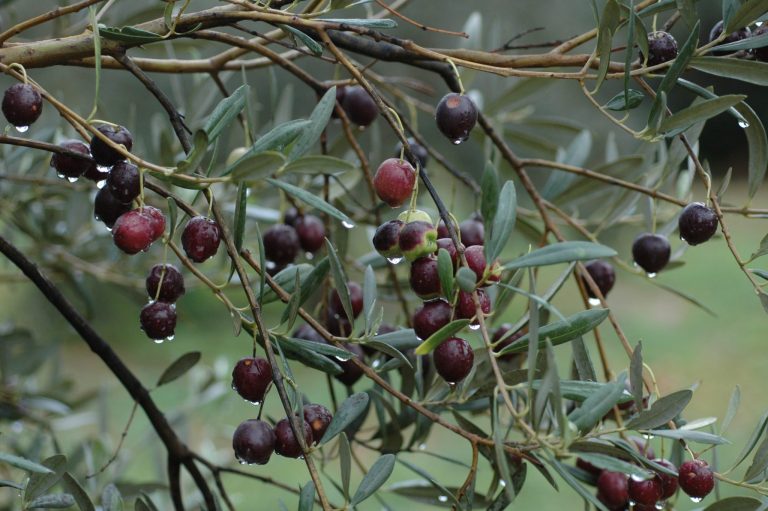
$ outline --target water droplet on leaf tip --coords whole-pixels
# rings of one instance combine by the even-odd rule
[[[375,359],[371,365],[371,367],[375,369],[379,367],[381,365],[379,360],[377,359],[376,361]]]
[[[344,227],[348,229],[351,229],[355,227],[355,224],[349,221],[345,220],[344,220],[341,222]]]
[[[470,330],[476,331],[477,330],[481,327],[480,326],[479,324],[473,324],[469,325]]]
[[[657,275],[657,273],[653,272],[648,272],[647,274],[648,278],[654,279]]]
[[[444,495],[440,495],[438,498],[439,501],[442,502],[446,502],[448,501],[448,497]]]
[[[15,126],[16,131],[20,133],[24,133],[28,131],[29,127],[30,126]]]
[[[751,123],[741,120],[739,122],[738,120],[738,125],[743,129],[749,128]]]
[[[598,306],[602,303],[601,302],[598,298],[590,298],[589,297],[588,302],[591,306]]]

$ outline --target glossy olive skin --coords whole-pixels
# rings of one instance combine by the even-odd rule
[[[420,339],[425,340],[435,332],[450,322],[452,313],[452,309],[449,303],[444,300],[435,300],[424,303],[422,307],[415,312],[412,323],[416,334]]]
[[[237,362],[232,373],[232,387],[243,399],[252,403],[261,403],[272,380],[272,372],[271,367],[268,361],[261,357],[245,357]]]
[[[614,267],[609,263],[602,260],[595,260],[586,264],[585,268],[599,289],[601,294],[606,297],[613,287],[616,279]],[[584,285],[588,295],[591,298],[596,298],[595,294],[584,279]]]
[[[169,264],[157,264],[152,267],[145,280],[145,288],[150,299],[156,299],[168,303],[175,303],[185,292],[185,286],[183,276],[176,266]]]
[[[148,337],[154,340],[163,340],[174,336],[175,329],[177,318],[175,306],[164,302],[157,301],[149,303],[142,308],[140,315],[140,323],[142,329]]]
[[[377,117],[379,112],[376,103],[364,88],[360,86],[350,86],[344,88],[343,97],[341,103],[343,110],[351,122],[361,127],[365,127],[371,124]]]
[[[628,488],[629,484],[628,475],[621,473],[604,470],[599,476],[597,482],[597,498],[610,509],[623,509],[628,505],[629,499]]]
[[[638,236],[633,243],[632,248],[633,258],[636,264],[648,273],[653,274],[657,273],[663,269],[669,261],[671,256],[671,248],[669,242],[666,237],[660,235],[649,233],[645,233]]]
[[[289,225],[283,224],[275,224],[267,229],[263,235],[265,258],[279,265],[291,264],[298,255],[300,248],[300,240],[295,228]]]
[[[200,263],[205,261],[217,253],[221,239],[221,234],[219,226],[214,220],[201,216],[196,216],[189,220],[182,233],[181,239],[184,250],[187,256],[194,262]]]
[[[275,448],[276,437],[273,429],[270,425],[263,421],[255,419],[249,419],[240,424],[233,435],[233,449],[236,457],[242,464],[250,464],[265,465],[269,460]]]
[[[468,139],[471,131],[476,124],[478,115],[477,109],[474,103],[468,96],[455,93],[449,93],[443,97],[437,106],[435,116],[438,129],[454,144],[460,144]]]
[[[35,122],[41,115],[43,106],[42,97],[37,89],[31,85],[22,83],[17,83],[12,85],[5,91],[2,103],[2,111],[7,121],[14,126],[21,128],[27,127]]]
[[[464,379],[470,372],[472,368],[474,360],[474,354],[469,344],[466,340],[456,337],[451,337],[442,342],[433,352],[433,359],[437,373],[445,380],[450,383],[456,383]]]
[[[681,464],[678,471],[678,482],[679,486],[688,496],[700,499],[705,497],[711,492],[714,487],[714,474],[706,461],[699,459],[687,461]]]
[[[93,158],[98,165],[109,167],[124,159],[122,155],[94,134],[90,142],[90,151]],[[123,145],[127,151],[131,151],[133,143],[133,139],[131,134],[124,126],[114,126],[103,124],[95,128],[114,143],[119,145]]]
[[[683,210],[679,218],[678,225],[681,238],[689,244],[693,246],[701,244],[707,241],[716,233],[718,226],[718,219],[714,210],[699,202],[695,202],[687,205]]]
[[[59,153],[54,153],[51,159],[50,165],[54,168],[58,175],[70,178],[76,178],[85,174],[86,172],[95,170],[96,164],[90,157],[89,147],[83,142],[76,140],[67,140],[59,144],[60,147],[74,153],[81,154],[82,158]]]
[[[299,458],[303,453],[300,443],[294,435],[288,418],[283,418],[274,426],[275,440],[275,452],[282,456],[290,458]],[[312,430],[309,424],[302,418],[299,421],[303,428],[304,440],[307,446],[311,445],[313,439],[312,434]]]
[[[677,57],[678,51],[678,47],[677,42],[671,34],[663,31],[657,31],[648,34],[648,53],[647,64],[649,67],[658,65],[670,61]]]

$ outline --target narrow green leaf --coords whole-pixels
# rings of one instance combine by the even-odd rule
[[[726,431],[732,422],[735,417],[739,407],[741,399],[740,388],[737,384],[733,391],[724,417],[721,425],[720,432],[722,434]]]
[[[61,485],[65,491],[72,495],[80,511],[95,511],[95,507],[88,495],[77,480],[68,472],[63,475],[61,481]]]
[[[285,182],[270,178],[265,180],[275,186],[281,189],[293,197],[339,220],[348,227],[352,227],[354,225],[352,220],[345,214],[326,202],[320,197],[304,189]]]
[[[768,45],[768,34],[764,33],[763,34],[750,36],[744,39],[728,43],[718,45],[715,47],[710,49],[710,52],[729,52],[759,48],[762,48]]]
[[[250,90],[249,85],[242,85],[229,96],[220,101],[208,118],[203,129],[207,135],[209,142],[213,142],[221,133],[237,116],[242,111],[245,106],[247,96]]]
[[[323,18],[318,20],[329,23],[337,23],[342,25],[355,26],[374,29],[388,29],[395,28],[399,25],[394,20],[390,19],[327,19]]]
[[[168,217],[169,230],[168,239],[173,239],[175,233],[178,216],[178,206],[173,198],[169,197],[167,200],[169,216]]]
[[[51,469],[43,465],[21,457],[6,453],[0,453],[0,462],[5,463],[30,473],[50,474],[54,473]]]
[[[507,181],[503,186],[498,199],[498,209],[494,217],[490,237],[485,246],[485,252],[487,264],[494,261],[501,255],[502,251],[508,240],[516,222],[516,216],[517,200],[515,187],[513,181]]]
[[[358,168],[355,164],[343,159],[331,156],[323,155],[308,155],[289,162],[283,170],[283,173],[295,173],[311,175],[328,174],[339,175],[347,172],[354,171]]]
[[[156,384],[158,387],[174,381],[182,376],[198,363],[201,358],[201,353],[197,351],[186,353],[169,365],[161,375]]]
[[[354,357],[353,353],[344,349],[325,343],[321,343],[304,339],[275,335],[279,342],[288,353],[297,348],[310,350],[329,357],[344,361],[350,360]]]
[[[435,332],[428,338],[421,343],[415,350],[415,354],[420,355],[426,355],[430,353],[439,346],[442,342],[451,337],[464,328],[469,324],[470,320],[466,319],[458,319],[460,320],[455,320],[445,325]]]
[[[96,6],[92,5],[89,8],[89,20],[93,31],[94,53],[94,68],[95,80],[94,101],[92,109],[87,119],[89,121],[93,119],[98,109],[98,104],[100,96],[100,83],[102,66],[101,63],[102,59],[101,50],[101,39],[100,26],[97,21],[97,11]]]
[[[234,217],[234,227],[233,232],[235,246],[238,252],[242,249],[244,237],[246,220],[247,217],[246,212],[247,199],[248,195],[246,186],[241,182],[238,187]]]
[[[477,276],[473,270],[465,266],[462,266],[457,270],[455,278],[456,282],[461,290],[467,293],[473,292],[477,284]]]
[[[315,107],[309,119],[310,123],[296,140],[289,154],[289,161],[295,160],[309,152],[314,144],[319,140],[321,134],[325,129],[330,119],[336,103],[336,87],[331,87],[323,96]]]
[[[400,361],[401,365],[413,369],[413,366],[406,356],[397,349],[386,343],[374,340],[370,340],[364,343],[366,346],[386,354],[395,359]]]
[[[747,97],[744,95],[727,95],[716,98],[700,101],[670,116],[663,119],[659,125],[658,132],[663,133],[667,136],[676,135],[686,130],[694,124],[700,122],[707,120],[726,111],[732,107],[743,101]]]
[[[593,493],[585,488],[568,470],[561,462],[554,458],[546,457],[545,459],[565,482],[579,494],[582,498],[596,507],[599,511],[610,511],[597,498]]]
[[[768,425],[768,412],[766,412],[759,419],[755,428],[738,456],[732,466],[727,472],[729,472],[733,470],[747,458],[756,445]]]
[[[325,241],[335,289],[339,297],[346,315],[350,322],[352,327],[354,327],[354,316],[348,286],[348,279],[342,264],[340,260],[336,249],[330,241],[326,237]]]
[[[752,497],[745,497],[737,496],[735,497],[729,497],[715,502],[704,509],[704,511],[755,511],[759,509],[763,506],[762,502]]]
[[[610,387],[613,392],[613,386],[615,382],[611,382],[607,383],[591,381],[569,380],[560,380],[560,390],[563,397],[570,400],[582,402],[598,393],[606,392],[606,387]],[[617,404],[626,403],[632,401],[632,396],[625,390],[619,394]],[[534,380],[532,384],[535,390],[540,388],[540,380]]]
[[[508,457],[505,448],[504,439],[505,429],[501,424],[499,416],[498,401],[494,393],[491,405],[492,436],[494,444],[493,447],[495,467],[499,477],[503,480],[508,482],[512,480]],[[514,501],[516,497],[514,486],[511,484],[507,484],[503,487],[502,491],[510,502]]]
[[[733,79],[764,86],[768,84],[768,63],[740,59],[717,57],[704,56],[691,59],[690,66],[700,71],[717,76]]]
[[[48,473],[33,472],[30,477],[26,486],[24,494],[24,498],[25,502],[29,502],[44,494],[60,480],[65,472],[67,464],[67,458],[63,455],[58,454],[50,457],[41,463],[52,471]]]
[[[580,241],[568,241],[551,244],[522,256],[506,264],[504,268],[508,270],[513,269],[558,264],[560,263],[616,256],[617,252],[613,249],[609,247],[595,243]]]
[[[374,494],[386,481],[390,476],[394,468],[395,460],[395,456],[391,454],[385,454],[376,460],[362,480],[355,494],[351,500],[351,505],[355,506]]]
[[[653,476],[652,472],[636,465],[619,459],[610,455],[595,453],[580,453],[578,457],[601,469],[613,472],[618,472],[642,479],[647,479]]]
[[[197,130],[193,136],[193,147],[184,160],[177,162],[175,172],[181,173],[185,174],[195,170],[202,162],[206,154],[209,143],[209,139],[207,133],[202,130]]]
[[[596,308],[577,313],[569,317],[567,322],[560,321],[549,324],[541,328],[538,334],[539,340],[539,347],[543,346],[542,342],[544,338],[549,338],[554,346],[564,343],[579,337],[592,330],[608,317],[609,310]],[[530,332],[508,346],[501,351],[500,355],[523,352],[527,349],[530,336]]]
[[[123,511],[124,503],[121,494],[115,485],[110,483],[104,488],[101,499],[102,507],[103,511]]]
[[[748,26],[763,15],[768,11],[768,0],[746,0],[741,6],[737,8],[733,14],[725,24],[724,33],[730,33]]]
[[[693,393],[691,390],[685,389],[665,396],[654,402],[649,409],[642,412],[636,417],[628,422],[625,426],[629,429],[641,430],[642,429],[652,429],[663,425],[670,421],[682,412],[691,400]]]
[[[586,432],[592,429],[620,400],[624,392],[624,380],[617,382],[611,382],[607,383],[600,389],[585,400],[581,406],[569,414],[568,418],[581,432]]]
[[[297,271],[294,287],[294,291],[291,295],[286,307],[283,309],[283,313],[280,321],[281,325],[284,325],[285,331],[289,331],[293,328],[300,304],[301,296],[301,286],[299,273]]]
[[[421,340],[416,335],[413,329],[401,329],[388,333],[375,336],[373,340],[384,343],[401,351],[405,351],[415,348],[421,344]]]
[[[234,182],[241,182],[252,185],[262,182],[266,178],[274,174],[280,169],[284,167],[286,160],[284,155],[276,151],[264,151],[239,159],[236,163],[231,166],[225,174],[228,174]]]
[[[350,495],[349,488],[350,490],[351,464],[351,448],[346,433],[342,432],[339,437],[339,456],[342,485],[343,495],[348,502]]]
[[[13,488],[19,490],[24,490],[24,484],[13,481],[8,480],[0,479],[0,487],[4,487]]]
[[[611,58],[612,42],[614,34],[619,25],[621,17],[621,12],[619,4],[616,0],[608,0],[605,5],[601,14],[598,28],[597,49],[597,53],[600,59],[596,80],[596,84],[593,93],[598,91],[607,74],[609,67]]]
[[[739,124],[744,130],[747,140],[749,148],[748,175],[748,183],[749,197],[753,198],[756,194],[764,179],[768,165],[768,137],[766,134],[766,130],[761,120],[754,111],[748,104],[742,102],[734,107],[743,117],[745,121]]]
[[[698,19],[695,8],[695,0],[677,0],[678,11],[682,16],[686,23],[689,27],[694,25]]]
[[[768,438],[764,438],[762,442],[755,453],[752,464],[749,467],[745,473],[743,480],[749,483],[757,483],[762,482],[765,478],[764,473],[768,466]]]
[[[407,480],[405,481],[400,481],[389,486],[387,491],[421,504],[445,508],[447,495],[456,495],[459,491],[459,487],[444,487],[445,492],[426,481],[418,480]],[[474,505],[484,507],[492,505],[492,502],[484,495],[475,493]],[[499,511],[504,508],[498,508]]]
[[[155,33],[129,26],[123,27],[111,27],[100,24],[96,27],[98,30],[98,34],[105,39],[128,43],[135,45],[141,45],[154,42],[162,41],[163,37]]]
[[[730,442],[726,439],[718,435],[692,430],[676,429],[678,430],[663,430],[649,430],[642,433],[666,438],[686,440],[687,441],[714,445],[729,444]]]
[[[705,88],[697,84],[681,78],[679,78],[677,84],[705,99],[714,99],[719,97],[713,92],[711,87]],[[745,125],[749,123],[745,119],[735,107],[731,107],[727,112],[736,118],[740,125],[744,124]]]
[[[294,289],[296,272],[300,273],[301,282],[304,282],[315,269],[311,264],[302,263],[297,265],[291,266],[277,273],[273,278],[276,284],[283,288],[288,293],[293,293]],[[267,285],[261,303],[270,303],[278,299],[277,295]]]
[[[282,24],[278,24],[277,27],[300,40],[314,55],[319,56],[323,54],[323,47],[316,41],[306,33],[296,28]]]
[[[369,264],[366,268],[364,276],[363,295],[363,313],[365,321],[366,333],[373,327],[374,319],[373,315],[376,302],[376,298],[378,294],[376,279],[374,269]]]
[[[277,340],[277,345],[283,350],[286,355],[298,361],[307,366],[324,372],[333,375],[341,374],[343,371],[333,360],[320,352],[334,347],[327,345],[310,341],[275,336]]]
[[[238,168],[243,166],[245,160],[252,160],[254,156],[270,151],[280,152],[297,138],[306,128],[312,124],[311,120],[297,119],[280,124],[258,139],[248,151],[240,158],[228,166],[223,175],[228,175]],[[281,162],[285,161],[283,156]]]
[[[483,174],[481,178],[481,212],[484,222],[486,237],[492,232],[494,219],[497,213],[499,201],[500,187],[499,182],[498,173],[494,165],[490,161],[486,163]]]
[[[298,506],[299,511],[312,511],[314,504],[315,487],[313,482],[311,481],[302,487],[300,492],[299,507]]]
[[[69,508],[75,504],[75,500],[72,495],[64,493],[58,494],[49,494],[38,497],[26,505],[24,509],[60,509]]]
[[[582,338],[580,337],[575,339],[571,343],[574,363],[577,371],[578,376],[583,383],[597,382],[597,378],[593,363],[588,350]]]
[[[450,255],[446,249],[440,248],[438,251],[438,275],[441,286],[441,291],[444,297],[450,298],[453,294],[454,280],[454,272],[453,263]]]
[[[629,89],[627,95],[623,90],[606,103],[605,107],[610,110],[615,111],[624,111],[633,109],[637,107],[641,104],[645,97],[643,93],[634,89]]]
[[[341,404],[322,438],[317,444],[323,445],[332,439],[346,428],[350,424],[360,416],[367,408],[370,399],[367,393],[361,392],[352,395]]]
[[[630,363],[630,382],[631,390],[637,409],[642,410],[644,409],[643,400],[643,371],[642,342],[639,342],[633,352]]]

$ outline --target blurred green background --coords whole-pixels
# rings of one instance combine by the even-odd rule
[[[170,362],[188,351],[201,350],[203,362],[183,379],[152,393],[183,436],[202,454],[222,463],[231,463],[231,436],[235,426],[258,412],[228,389],[231,366],[251,350],[247,334],[236,337],[227,310],[207,290],[195,285],[187,272],[189,293],[178,304],[179,322],[175,341],[154,346],[138,328],[138,311],[145,299],[141,290],[145,271],[164,257],[162,246],[132,258],[120,255],[112,245],[107,232],[89,217],[93,191],[60,191],[61,187],[35,189],[0,180],[0,193],[13,207],[2,208],[2,229],[30,252],[33,259],[47,266],[74,264],[64,253],[83,259],[85,267],[57,273],[57,280],[80,309],[89,311],[96,329],[147,385],[154,381]],[[699,385],[686,415],[686,419],[723,415],[733,388],[739,384],[743,404],[728,436],[734,443],[718,449],[721,467],[728,467],[767,406],[761,377],[768,366],[762,354],[766,315],[720,236],[703,246],[675,254],[686,264],[664,273],[657,278],[662,283],[691,294],[714,311],[714,316],[622,269],[609,301],[632,343],[643,340],[645,359],[653,369],[663,393]],[[109,458],[128,420],[132,402],[94,354],[93,355],[31,285],[18,281],[17,273],[3,262],[0,288],[0,321],[30,330],[45,348],[45,368],[41,378],[25,383],[42,387],[54,374],[71,380],[70,399],[94,393],[95,397],[74,412],[52,421],[64,453],[82,455],[76,448],[85,438],[94,439],[92,467],[97,468]],[[519,43],[564,39],[592,28],[593,18],[587,3],[529,1],[446,2],[442,0],[418,0],[404,12],[431,25],[457,30],[465,28],[479,37],[463,43],[457,39],[420,31],[401,23],[397,35],[411,37],[427,46],[496,48],[515,35],[538,26],[545,29],[524,37]],[[523,156],[552,156],[585,126],[594,132],[587,165],[602,164],[611,126],[596,114],[573,83],[556,83],[509,109],[508,141]],[[134,152],[156,162],[170,165],[180,153],[160,108],[127,72],[103,71],[97,117],[126,125],[135,134]],[[280,121],[308,115],[315,97],[283,70],[254,70],[244,74],[253,88],[252,113],[259,135]],[[127,436],[118,461],[101,476],[87,481],[90,492],[116,477],[126,485],[165,480],[165,459],[150,427],[139,411]],[[724,115],[709,123],[702,137],[702,153],[717,176],[733,166],[734,178],[726,202],[739,205],[745,202],[746,142],[734,119]],[[430,452],[468,462],[470,447],[446,431],[434,428],[423,452],[407,453],[400,456],[424,468],[446,486],[460,486],[467,468],[438,460]],[[152,76],[180,107],[191,127],[199,127],[220,96],[208,76]],[[29,73],[57,97],[85,116],[93,105],[94,75],[92,70],[64,66]],[[478,178],[489,153],[479,137],[457,148],[440,137],[427,114],[417,118],[420,130],[458,168]],[[534,469],[513,508],[543,511],[580,508],[576,494],[562,482],[560,492],[553,492]],[[226,484],[238,509],[277,509],[281,498],[293,510],[297,498],[263,483],[227,475]],[[463,218],[477,206],[476,200],[440,167],[429,167],[441,193],[458,217]],[[130,56],[193,58],[208,55],[223,48],[188,40],[131,50]],[[123,26],[163,14],[158,2],[116,2],[101,21],[107,25]],[[244,468],[297,487],[310,479],[302,462],[274,456],[268,466]],[[728,217],[738,249],[744,257],[755,250],[766,229],[762,220]],[[33,153],[0,161],[2,173],[52,178],[46,158]],[[517,81],[468,72],[462,73],[466,88],[478,92],[487,105]],[[391,154],[394,138],[380,120],[359,136],[373,163]],[[15,233],[10,219],[20,213],[55,225],[61,238],[33,240]],[[301,392],[329,406],[326,375],[292,364]],[[631,240],[644,229],[641,220],[633,225],[619,225],[601,234],[601,241],[618,249],[621,260],[630,261]],[[372,69],[387,76],[411,76],[434,88],[433,93],[413,95],[432,105],[447,91],[430,76],[400,65],[377,65]],[[56,5],[55,2],[4,1],[0,6],[3,28]],[[0,421],[0,440],[38,445],[43,456],[54,452],[48,440],[40,442],[33,427]],[[50,107],[25,136],[58,141],[72,132]],[[30,39],[82,30],[83,14],[28,31]],[[742,91],[760,114],[767,111],[757,89],[740,83],[705,80],[719,93]],[[629,365],[615,335],[608,327],[601,328],[614,373],[619,373]],[[370,251],[371,228],[356,227],[349,234],[349,256],[362,256]],[[572,314],[581,309],[575,287],[571,282],[553,302],[564,314]],[[536,132],[527,124],[528,119],[565,119],[573,126],[570,130]],[[346,75],[326,63],[299,61],[321,79],[343,78]],[[200,267],[217,282],[224,282],[228,268],[222,255]],[[268,217],[284,206],[270,194],[254,194],[249,205],[266,209]],[[720,2],[702,1],[697,4],[704,28],[716,22]],[[638,141],[616,132],[615,141],[622,155],[641,152]],[[244,144],[239,129],[231,130],[225,146],[218,148],[221,162],[231,149]],[[385,491],[379,492],[391,509],[422,507]],[[526,303],[519,298],[504,317],[493,317],[494,324],[515,320]],[[525,250],[530,241],[521,235],[514,237],[506,252],[508,258]],[[273,391],[266,404],[265,415],[276,419],[283,415]],[[388,483],[420,478],[399,465]],[[491,474],[482,460],[477,492],[485,493]],[[240,73],[222,73],[230,92],[243,81]],[[267,306],[266,316],[271,327],[278,323],[281,307]],[[369,467],[377,453],[358,448],[360,460]],[[328,460],[324,470],[334,479],[339,479],[336,460]],[[568,367],[568,347],[558,348],[560,368]],[[542,289],[561,268],[544,271],[540,278]],[[684,106],[692,99],[685,94],[673,95],[672,105]],[[660,222],[674,218],[675,209],[659,208]],[[756,208],[768,205],[768,196],[764,192],[751,201]],[[681,21],[673,33],[684,39],[689,29]],[[618,84],[607,85],[600,99],[609,100]],[[382,505],[371,498],[360,509],[382,509]],[[398,319],[396,308],[387,304],[388,319],[393,323]],[[339,127],[331,125],[329,136],[332,142],[339,138]],[[102,282],[93,272],[130,286]],[[681,497],[676,509],[697,507]],[[343,15],[351,17],[365,14],[365,6]],[[362,282],[360,268],[350,270],[350,277]],[[548,170],[531,170],[537,178],[547,178]],[[705,191],[694,188],[693,197],[701,201]],[[343,147],[330,145],[340,156],[348,156]],[[244,306],[244,301],[234,288],[231,297]],[[212,2],[193,2],[194,9],[214,4]],[[35,216],[35,207],[55,216]],[[354,471],[352,487],[356,487],[361,471]],[[12,83],[8,78],[0,77],[0,88]],[[501,167],[503,177],[512,178],[511,170]],[[598,361],[591,337],[586,341]],[[346,391],[335,383],[340,400]],[[723,494],[734,493],[733,487],[722,487]],[[45,195],[55,188],[55,202]],[[355,389],[369,388],[364,380]],[[404,264],[397,269],[404,279]],[[363,430],[372,433],[371,422]]]

